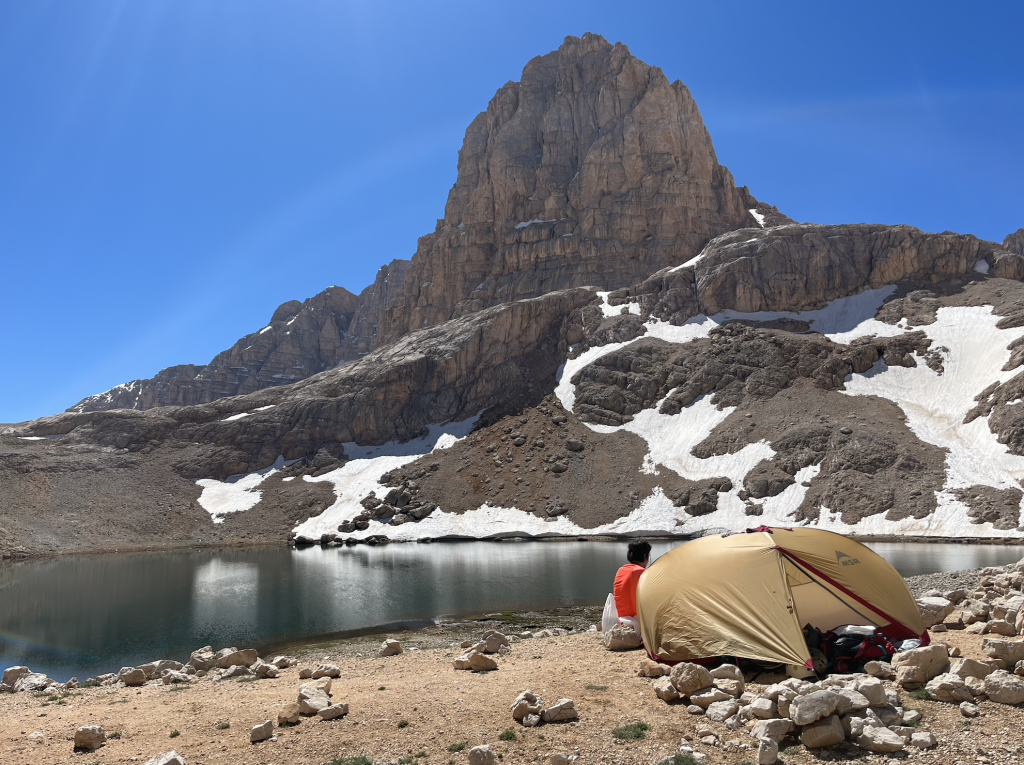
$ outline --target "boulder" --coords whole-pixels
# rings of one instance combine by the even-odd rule
[[[683,662],[672,667],[670,675],[673,684],[681,696],[690,696],[695,693],[714,684],[714,679],[708,670],[702,666],[693,663]]]
[[[757,761],[757,765],[775,765],[778,759],[779,749],[778,743],[772,739],[764,737],[758,739]]]
[[[874,677],[885,680],[894,678],[895,674],[890,663],[882,661],[869,661],[863,666],[866,673]]]
[[[273,664],[265,662],[261,659],[250,667],[250,671],[260,679],[275,678],[279,677],[279,669]]]
[[[563,722],[578,719],[578,713],[575,708],[573,700],[569,699],[559,699],[554,705],[543,710],[541,714],[541,719],[545,722],[549,723],[554,722]]]
[[[689,704],[687,707],[688,714],[693,715],[705,715],[705,709],[695,704]]]
[[[458,670],[483,671],[490,671],[498,669],[497,663],[490,657],[476,650],[470,650],[469,652],[453,659],[452,664],[454,668]]]
[[[273,735],[273,720],[267,720],[262,724],[254,726],[250,732],[250,743],[255,744],[270,739]]]
[[[804,727],[800,734],[800,741],[809,749],[821,748],[842,743],[845,739],[845,733],[842,723],[837,715],[831,715],[823,719]]]
[[[311,677],[313,679],[319,679],[323,677],[338,678],[341,674],[340,668],[332,664],[321,664],[312,672]]]
[[[222,672],[220,676],[223,679],[228,679],[237,677],[252,676],[254,674],[247,666],[241,665],[234,665]]]
[[[982,650],[985,655],[995,659],[1001,659],[1009,666],[1013,666],[1019,661],[1024,660],[1024,641],[1014,641],[995,639],[987,639],[982,641]]]
[[[277,713],[277,722],[279,726],[295,725],[300,721],[300,717],[302,713],[301,708],[299,703],[293,702],[280,707]]]
[[[856,739],[855,743],[860,747],[872,752],[883,753],[897,752],[903,750],[905,745],[902,737],[885,727],[865,727],[862,732]]]
[[[924,623],[925,627],[929,628],[937,624],[942,622],[944,618],[952,612],[955,606],[952,602],[940,596],[941,597],[926,597],[918,598],[916,601]]]
[[[106,741],[105,731],[102,726],[97,725],[81,726],[76,731],[74,737],[74,749],[78,750],[93,751],[104,745]]]
[[[188,663],[197,670],[208,670],[215,667],[216,658],[211,646],[206,646],[192,652]]]
[[[744,675],[741,669],[734,664],[723,664],[710,671],[711,676],[716,679],[731,679],[744,682]]]
[[[20,676],[13,686],[15,691],[28,691],[32,692],[44,690],[54,682],[48,678],[45,674],[31,672]],[[144,675],[142,675],[144,683]]]
[[[175,751],[168,752],[156,755],[148,760],[144,765],[187,765],[185,758]]]
[[[30,668],[23,666],[14,666],[6,669],[3,674],[1,683],[13,687],[16,682],[22,677],[29,674],[32,674]]]
[[[984,680],[986,693],[989,699],[997,703],[1012,705],[1024,703],[1024,680],[1004,670],[996,670],[988,675]]]
[[[777,717],[777,703],[767,698],[760,697],[755,699],[745,708],[749,710],[749,718],[768,719],[773,719]]]
[[[921,712],[917,710],[905,710],[903,716],[904,723],[908,725],[915,725],[921,722],[923,716]]]
[[[331,705],[330,696],[330,687],[328,679],[328,684],[325,688],[322,684],[306,683],[301,685],[298,696],[298,704],[300,709],[300,713],[304,715],[315,715],[321,710]]]
[[[671,667],[654,661],[646,657],[641,660],[641,662],[637,672],[637,676],[654,678],[670,674]]]
[[[1015,625],[1001,619],[992,620],[987,623],[985,633],[990,634],[995,634],[1012,637],[1017,635],[1017,629]]]
[[[161,682],[165,685],[178,684],[186,684],[191,682],[191,676],[181,671],[166,670],[160,677]]]
[[[731,700],[733,697],[729,694],[713,686],[697,692],[690,695],[690,702],[704,710],[714,703]]]
[[[470,749],[468,753],[468,759],[469,765],[497,765],[497,758],[492,748],[488,745],[482,745]]]
[[[487,654],[498,653],[502,647],[510,648],[510,643],[508,638],[503,634],[495,630],[489,630],[483,636],[481,641],[483,644],[482,652]]]
[[[795,698],[790,705],[790,716],[794,723],[801,726],[809,725],[832,714],[836,709],[839,703],[839,695],[831,690],[819,690]]]
[[[768,720],[758,720],[751,728],[750,733],[755,739],[768,738],[777,742],[780,741],[787,735],[794,730],[795,726],[792,720],[784,718],[777,718]]]
[[[739,703],[733,698],[728,700],[716,702],[709,705],[706,710],[706,715],[708,719],[714,722],[724,722],[739,711]]]
[[[139,668],[145,673],[147,680],[151,680],[160,677],[165,670],[181,671],[184,667],[181,663],[171,660],[166,659],[139,665]]]
[[[543,708],[543,699],[529,690],[525,690],[516,697],[511,706],[511,711],[512,715],[515,720],[521,721],[528,715],[539,715]]]
[[[304,668],[299,671],[299,679],[312,679],[313,668]]]
[[[297,665],[298,660],[292,657],[284,656],[275,656],[268,662],[279,669],[283,669],[290,668]]]
[[[743,692],[745,688],[744,681],[731,678],[716,678],[713,682],[714,686],[737,699]]]
[[[957,675],[965,680],[969,677],[983,679],[995,669],[987,663],[968,658],[961,658],[953,662],[951,666],[950,672]]]
[[[934,734],[927,731],[918,731],[912,733],[908,742],[909,745],[919,749],[931,749],[936,747],[938,743]]]
[[[323,721],[337,719],[348,714],[349,706],[346,702],[342,704],[337,704],[326,707],[318,711],[318,715]]]
[[[521,722],[523,726],[528,728],[535,727],[540,724],[541,718],[539,714],[527,714]]]
[[[905,687],[912,688],[919,687],[934,677],[948,671],[950,664],[947,649],[942,645],[934,644],[929,646],[914,649],[896,654],[892,660],[892,666],[896,673],[898,683]]]
[[[857,711],[868,708],[871,704],[868,698],[858,691],[848,688],[836,688],[831,690],[838,696],[838,701],[835,712],[840,715],[846,714],[852,711]]]
[[[621,624],[617,624],[604,634],[602,640],[606,649],[614,651],[618,651],[633,650],[638,648],[643,644],[640,635],[630,627]]]
[[[255,663],[258,658],[258,652],[254,649],[250,649],[236,650],[228,649],[227,652],[220,655],[215,666],[222,669],[227,669],[236,666],[241,666],[248,667]]]
[[[952,672],[939,675],[932,679],[926,684],[925,688],[931,698],[936,701],[957,703],[974,700],[974,696],[966,686],[964,679]]]
[[[377,653],[377,657],[386,657],[398,655],[403,653],[403,649],[399,641],[392,639],[385,639],[382,643]]]
[[[128,687],[136,687],[144,685],[146,681],[145,673],[141,669],[129,667],[125,667],[120,670],[118,674],[118,680]]]
[[[853,689],[867,699],[870,706],[874,707],[887,705],[888,701],[884,684],[876,677],[859,675],[855,677]]]
[[[667,702],[671,702],[679,699],[680,695],[671,681],[671,678],[667,676],[662,676],[657,678],[653,681],[652,686],[657,696],[661,699]]]

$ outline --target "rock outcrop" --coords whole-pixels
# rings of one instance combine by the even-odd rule
[[[710,138],[689,90],[680,82],[670,83],[661,70],[635,59],[624,46],[587,33],[581,38],[568,37],[558,50],[528,62],[520,82],[507,82],[469,127],[459,156],[458,177],[435,231],[420,240],[402,295],[390,306],[381,335],[386,343],[408,332],[499,303],[582,285],[613,289],[631,284],[660,268],[689,260],[714,236],[733,229],[761,226],[750,210],[761,209],[745,189],[737,189],[728,170],[718,163]],[[766,208],[776,220],[789,220]]]
[[[1018,255],[1024,256],[1024,227],[1015,232],[1006,236],[1003,241],[1003,248]]]

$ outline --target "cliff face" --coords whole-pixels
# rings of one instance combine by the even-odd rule
[[[633,58],[626,47],[589,34],[579,38],[568,37],[558,50],[527,63],[520,82],[507,82],[468,128],[458,164],[458,176],[435,232],[421,239],[400,298],[388,310],[381,336],[386,342],[411,331],[496,304],[575,286],[591,285],[611,289],[626,286],[665,266],[678,264],[697,254],[710,239],[728,230],[760,225],[750,211],[759,205],[744,189],[737,189],[728,170],[720,165],[694,100],[682,82],[670,83],[661,70]]]
[[[1024,256],[1024,227],[1004,238],[1003,247],[1009,251]]]

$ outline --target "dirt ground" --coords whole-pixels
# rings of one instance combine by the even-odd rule
[[[491,744],[503,763],[541,763],[548,753],[578,754],[580,763],[652,764],[676,751],[683,736],[694,739],[697,726],[710,725],[721,738],[723,746],[696,745],[712,762],[736,765],[757,760],[751,737],[686,713],[686,707],[658,701],[647,679],[635,676],[642,652],[611,653],[604,650],[595,632],[517,641],[509,655],[497,657],[499,670],[480,674],[452,669],[453,647],[436,645],[438,635],[404,633],[405,654],[384,659],[371,656],[368,649],[377,638],[309,647],[295,653],[303,662],[278,678],[249,682],[200,680],[186,687],[148,685],[141,688],[107,687],[79,689],[63,697],[26,693],[0,695],[0,761],[6,765],[144,762],[157,753],[176,750],[192,765],[326,765],[336,759],[364,755],[377,764],[406,762],[416,765],[464,763],[469,747]],[[962,718],[956,705],[917,700],[901,692],[905,705],[923,711],[922,730],[933,730],[940,742],[936,750],[874,756],[849,744],[813,753],[796,744],[784,748],[780,760],[786,764],[863,759],[877,763],[907,760],[923,763],[1018,763],[1024,760],[1024,710],[982,701],[981,716],[971,721]],[[299,668],[327,660],[340,666],[343,675],[332,684],[333,701],[349,703],[350,715],[334,722],[305,717],[298,726],[276,729],[277,741],[249,744],[250,727],[276,717],[277,708],[296,699]],[[576,722],[525,729],[513,722],[508,707],[517,694],[528,687],[549,702],[572,697],[581,717]],[[109,735],[107,745],[92,753],[73,753],[72,738],[77,726],[100,723]],[[964,655],[981,658],[981,637],[951,631],[934,637],[961,648]],[[621,741],[612,736],[613,729],[638,720],[651,726],[643,741]],[[762,677],[749,689],[756,690],[774,678]],[[512,731],[515,739],[501,740],[504,731]]]

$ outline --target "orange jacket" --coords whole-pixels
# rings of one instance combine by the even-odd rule
[[[620,568],[615,576],[613,591],[616,609],[620,617],[637,617],[636,595],[639,578],[644,573],[645,568],[636,564],[628,563]]]

